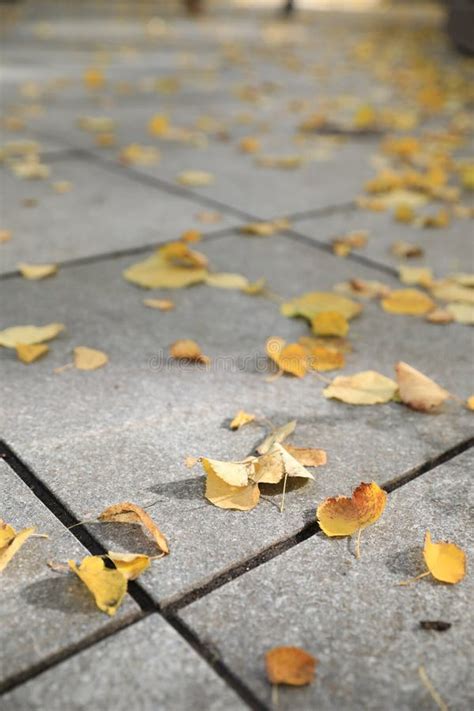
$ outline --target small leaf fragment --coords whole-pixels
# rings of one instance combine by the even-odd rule
[[[391,379],[375,371],[365,371],[349,376],[337,376],[323,391],[324,397],[337,399],[349,404],[360,405],[369,405],[387,403],[392,399],[397,390],[397,383]]]
[[[124,553],[108,551],[107,556],[111,559],[115,566],[127,580],[135,580],[144,571],[150,567],[150,558],[147,554],[128,553]]]
[[[166,538],[152,519],[142,508],[135,504],[128,502],[124,502],[110,506],[99,515],[98,520],[119,523],[140,524],[149,532],[160,550],[165,554],[169,554],[169,546]]]
[[[214,182],[214,176],[210,173],[204,171],[194,170],[184,171],[178,175],[177,180],[180,184],[191,187],[202,187],[210,185]]]
[[[68,563],[70,568],[81,580],[86,586],[95,599],[96,604],[99,609],[111,616],[115,614],[123,599],[126,593],[127,587],[127,578],[117,569],[106,568],[102,557],[98,556],[86,556],[78,567],[75,561],[69,559]]]
[[[269,358],[275,362],[280,370],[300,378],[304,377],[308,369],[308,356],[304,347],[298,343],[288,344],[282,339],[277,337],[270,337],[266,343],[266,352]]]
[[[172,300],[162,299],[149,298],[143,300],[143,304],[148,307],[162,311],[169,311],[175,309],[175,304]]]
[[[109,359],[106,353],[102,351],[83,346],[74,347],[74,366],[79,370],[84,370],[86,371],[95,370],[106,365]]]
[[[298,647],[276,647],[268,651],[265,656],[265,661],[267,676],[271,684],[284,684],[292,686],[303,686],[309,684],[314,680],[315,674],[315,670],[318,660],[306,651]]]
[[[190,339],[180,339],[171,345],[170,352],[171,357],[178,360],[182,360],[198,362],[205,364],[210,364],[210,358],[202,353],[201,347],[194,341]]]
[[[19,360],[26,364],[29,364],[37,360],[43,356],[49,351],[49,347],[45,344],[16,344],[16,353]]]
[[[453,543],[447,542],[432,543],[430,532],[426,530],[423,554],[425,562],[429,570],[433,577],[442,582],[453,584],[460,582],[464,578],[466,571],[466,556],[463,550]]]
[[[395,368],[400,397],[403,403],[407,405],[411,408],[423,412],[427,412],[441,405],[451,394],[441,387],[431,379],[419,371],[402,361],[396,364]]]
[[[239,429],[243,426],[255,420],[256,419],[256,415],[241,410],[236,413],[230,424],[230,429],[235,430]]]
[[[17,265],[21,274],[25,279],[32,280],[40,280],[53,275],[57,273],[58,269],[57,264],[50,264],[34,265],[21,262]]]
[[[311,326],[313,333],[319,336],[344,336],[348,333],[349,325],[345,316],[336,311],[322,311],[315,315],[311,322]]]

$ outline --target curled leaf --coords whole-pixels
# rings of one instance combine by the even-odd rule
[[[432,543],[430,532],[426,530],[423,554],[425,562],[429,570],[433,577],[442,582],[453,584],[460,582],[464,578],[466,571],[466,556],[463,550],[453,543],[447,542]]]
[[[284,684],[292,686],[303,686],[311,683],[315,676],[315,670],[318,660],[310,654],[301,648],[288,646],[290,647],[277,647],[272,649],[266,653],[265,658],[267,677],[272,684]]]
[[[144,571],[150,567],[150,558],[147,554],[124,553],[108,551],[108,557],[127,580],[135,580]]]
[[[400,398],[402,402],[415,410],[427,412],[439,406],[450,396],[449,392],[441,387],[431,379],[419,371],[402,361],[399,361],[395,367]]]
[[[387,493],[374,482],[370,483],[362,482],[353,492],[351,497],[340,496],[328,498],[318,506],[317,517],[320,527],[327,536],[351,536],[357,531],[375,523],[382,514],[386,505]]]
[[[250,457],[240,462],[226,462],[204,458],[200,459],[206,475],[206,486],[205,495],[207,499],[217,507],[227,509],[234,509],[246,511],[253,509],[259,503],[260,493],[259,488],[253,480],[255,473],[254,462],[256,458]]]
[[[255,420],[256,415],[240,410],[236,414],[230,424],[230,429],[235,430],[239,429],[243,426]]]
[[[110,506],[99,515],[98,520],[116,523],[140,524],[149,532],[160,550],[165,554],[169,554],[169,548],[167,540],[158,527],[148,514],[139,506],[129,502],[124,502]]]
[[[98,608],[111,616],[115,614],[125,595],[127,588],[127,578],[117,569],[106,568],[102,557],[98,556],[87,556],[82,561],[78,567],[73,559],[68,561],[69,567],[81,580],[86,586],[94,598]]]
[[[23,529],[17,533],[14,528],[0,519],[0,571],[3,571],[14,556],[30,536],[35,532],[35,528],[31,527]]]
[[[282,447],[280,443],[275,443],[267,453],[259,457],[255,463],[255,469],[254,480],[259,483],[276,484],[280,482],[284,477],[297,478],[314,479],[313,475],[308,471],[304,467],[286,448]]]

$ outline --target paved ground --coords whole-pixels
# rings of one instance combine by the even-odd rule
[[[0,349],[2,376],[0,478],[3,519],[18,529],[33,525],[49,539],[29,539],[2,574],[1,631],[3,709],[267,709],[469,709],[472,705],[472,575],[452,587],[428,578],[405,588],[397,584],[423,571],[421,548],[425,529],[472,552],[473,415],[464,404],[474,392],[472,328],[463,323],[433,324],[421,317],[387,314],[376,300],[363,299],[364,313],[352,322],[344,375],[373,369],[393,378],[393,364],[403,359],[455,394],[436,414],[422,414],[396,402],[359,408],[322,397],[323,382],[314,376],[269,378],[264,342],[271,335],[294,341],[310,333],[306,321],[282,317],[277,302],[354,279],[382,281],[389,289],[399,289],[398,264],[432,267],[436,279],[473,270],[472,202],[463,173],[472,158],[472,63],[455,55],[439,27],[442,19],[436,8],[418,6],[368,13],[305,13],[285,25],[272,13],[214,3],[208,17],[190,22],[171,3],[33,2],[4,9],[1,146],[1,228],[11,234],[0,246],[0,327],[57,322],[67,325],[45,358],[26,366],[7,348]],[[206,502],[201,467],[186,468],[187,456],[237,460],[251,453],[269,429],[295,418],[299,422],[292,443],[326,449],[328,464],[314,470],[315,482],[289,491],[280,514],[281,488],[250,512],[223,510]],[[112,549],[143,550],[143,537],[132,527],[91,523],[69,528],[122,500],[145,507],[169,538],[171,553],[129,585],[129,594],[114,618],[101,613],[78,578],[45,565]],[[196,247],[217,271],[243,274],[252,282],[265,277],[271,294],[258,296],[202,285],[180,290],[145,292],[125,281],[121,271],[191,228],[204,233]],[[347,494],[361,481],[375,480],[389,492],[386,514],[363,537],[362,559],[356,560],[347,539],[327,539],[315,523],[315,507],[327,496]],[[395,221],[392,207],[380,212],[360,207],[366,183],[384,169],[428,175],[429,189],[417,191],[417,219],[446,210],[450,224],[432,229]],[[277,697],[265,677],[264,652],[276,645],[300,645],[320,659],[314,684],[301,688],[281,688]],[[50,176],[36,180],[20,179],[12,166],[27,141],[34,141]],[[197,340],[212,366],[181,365],[166,358],[170,344],[183,337]],[[105,351],[110,363],[93,373],[63,368],[79,344]],[[286,231],[267,237],[241,235],[240,228],[249,221],[289,218]],[[122,165],[119,153],[132,143],[155,147],[161,156],[151,164]],[[332,238],[367,229],[367,244],[344,257],[333,254]],[[17,270],[18,262],[60,264],[57,275],[41,281],[25,281]],[[112,146],[99,146],[95,134],[80,127],[81,116],[105,119]],[[208,171],[215,180],[205,187],[181,186],[176,176],[188,170]],[[421,246],[425,255],[404,261],[390,252],[392,243],[401,240]],[[228,422],[239,409],[257,414],[258,421],[234,433]],[[144,308],[143,296],[171,298],[176,308],[168,313]],[[146,126],[154,114],[167,115],[170,128],[163,136],[151,136]],[[417,139],[417,150],[395,154],[388,141],[396,135]],[[96,90],[84,84],[84,73],[93,67],[107,82]],[[447,632],[423,631],[420,620],[450,621]],[[239,142],[246,137],[259,139],[256,153],[242,152]],[[465,286],[460,302],[472,303],[472,291]],[[66,181],[70,190],[60,193],[54,184]],[[299,130],[312,116],[313,129]]]

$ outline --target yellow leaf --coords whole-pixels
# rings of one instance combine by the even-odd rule
[[[150,558],[147,554],[124,553],[108,551],[108,557],[111,559],[115,566],[127,580],[135,580],[144,571],[150,567]]]
[[[101,351],[82,346],[74,347],[74,366],[80,370],[95,370],[105,365],[109,359],[106,353]]]
[[[355,114],[353,122],[355,127],[358,129],[363,129],[374,128],[377,124],[377,115],[374,107],[369,104],[366,104],[359,107],[358,108]]]
[[[415,225],[426,228],[443,228],[449,225],[450,219],[450,215],[446,209],[442,208],[436,214],[428,215],[420,216],[417,220]]]
[[[248,223],[239,228],[240,233],[243,234],[257,236],[270,236],[289,228],[290,224],[289,220],[286,218],[281,218],[271,221],[265,221]]]
[[[411,258],[423,256],[424,252],[423,248],[421,246],[404,241],[401,240],[393,242],[391,246],[390,251],[393,255],[402,258]]]
[[[209,286],[227,289],[244,290],[249,286],[248,279],[242,275],[231,273],[226,273],[215,273],[209,274],[206,278],[205,283]]]
[[[311,683],[315,676],[315,668],[318,663],[317,659],[303,649],[296,647],[275,647],[266,653],[265,658],[267,676],[271,684],[284,684],[292,686],[303,686]]]
[[[420,285],[427,288],[430,287],[433,282],[433,274],[431,269],[426,267],[413,267],[401,265],[399,268],[399,277],[401,282],[408,285]]]
[[[83,75],[83,80],[85,85],[87,89],[97,90],[102,89],[105,85],[105,76],[102,70],[94,67],[89,67],[91,68],[86,69]]]
[[[78,567],[73,559],[68,561],[69,567],[83,582],[94,597],[97,607],[111,616],[115,614],[125,595],[127,588],[127,580],[120,570],[106,568],[102,557],[98,556],[86,556],[82,561]]]
[[[100,514],[98,518],[103,521],[119,523],[141,524],[151,535],[160,550],[165,554],[169,554],[169,547],[166,538],[155,523],[147,513],[139,506],[129,502],[123,502],[111,506],[107,508]]]
[[[213,211],[202,211],[196,215],[196,219],[205,224],[215,224],[221,222],[223,218],[221,214],[217,212]]]
[[[38,280],[57,274],[58,268],[56,264],[50,264],[34,265],[21,262],[17,265],[21,274],[25,279],[32,280]]]
[[[261,147],[260,141],[256,138],[251,136],[247,136],[242,138],[239,143],[239,148],[242,152],[247,153],[255,153],[259,151]]]
[[[449,303],[446,308],[447,312],[453,317],[456,322],[461,323],[467,325],[474,325],[474,304],[462,303]]]
[[[144,288],[154,289],[159,288],[173,289],[186,287],[204,281],[208,274],[207,270],[202,268],[192,268],[180,266],[174,266],[168,263],[156,253],[146,260],[135,264],[124,270],[123,275],[125,279]]]
[[[254,475],[254,457],[242,462],[224,462],[203,458],[201,460],[203,468],[207,476],[205,497],[218,508],[243,510],[247,511],[252,509],[259,503],[260,492],[257,484],[250,479],[250,475]]]
[[[432,310],[435,306],[433,300],[421,291],[414,289],[393,290],[386,298],[382,299],[381,303],[384,310],[389,313],[405,315],[422,315]]]
[[[469,409],[474,411],[474,395],[472,395],[467,399],[466,404],[468,408]]]
[[[49,351],[49,347],[45,344],[16,344],[16,353],[19,360],[26,364],[29,364],[37,360],[44,355]]]
[[[304,163],[304,159],[301,155],[294,154],[278,156],[268,155],[257,156],[256,161],[257,165],[267,168],[282,169],[290,170],[298,168]]]
[[[309,355],[308,362],[309,367],[318,372],[324,372],[341,369],[345,366],[345,358],[344,353],[334,348],[319,346],[312,346],[308,351]]]
[[[158,257],[164,262],[177,267],[198,268],[203,268],[208,266],[208,260],[206,256],[200,252],[193,250],[184,241],[175,241],[162,246],[157,253]]]
[[[254,480],[259,483],[278,484],[284,477],[297,478],[314,479],[313,475],[308,471],[305,468],[290,452],[279,443],[275,443],[269,451],[259,457],[255,463],[255,471]]]
[[[396,364],[395,368],[400,397],[403,403],[415,410],[427,412],[439,406],[450,396],[449,392],[439,386],[439,385],[419,371],[402,361]]]
[[[469,164],[467,165],[461,166],[460,174],[462,186],[467,190],[474,190],[474,164]]]
[[[52,183],[52,187],[54,191],[55,192],[59,194],[64,194],[70,192],[72,189],[73,185],[70,181],[64,180],[62,181],[57,181]]]
[[[235,430],[239,429],[250,422],[255,420],[256,416],[254,414],[248,413],[240,409],[236,414],[230,424],[230,429]]]
[[[210,363],[210,358],[202,353],[201,347],[194,341],[190,339],[181,339],[172,344],[170,348],[170,353],[171,357],[178,360],[182,360],[198,362],[206,364]]]
[[[168,131],[170,126],[168,117],[163,114],[155,114],[150,120],[148,124],[148,132],[153,136],[161,136],[165,135]]]
[[[12,234],[13,233],[9,230],[5,229],[0,229],[0,244],[11,240]]]
[[[336,312],[343,316],[348,320],[358,315],[363,310],[361,305],[341,295],[330,292],[310,292],[282,304],[281,309],[282,314],[289,317],[296,316],[302,316],[311,321],[316,315],[322,312]]]
[[[30,536],[35,532],[35,528],[33,527],[23,529],[17,533],[14,528],[0,519],[0,571],[4,570],[13,557]]]
[[[25,326],[17,326],[8,328],[0,332],[0,345],[9,348],[16,348],[17,344],[30,345],[44,342],[55,338],[65,328],[63,324],[57,323],[52,323],[47,325],[38,327],[29,325]]]
[[[429,570],[433,577],[442,582],[453,584],[460,582],[465,577],[466,567],[466,556],[463,550],[453,543],[446,542],[432,543],[430,532],[426,531],[423,553],[425,562]]]
[[[269,358],[275,362],[281,371],[286,372],[301,378],[305,375],[308,369],[308,356],[304,347],[297,343],[287,345],[283,339],[276,337],[270,337],[266,343],[266,352]]]
[[[314,448],[306,448],[296,447],[292,445],[285,445],[284,449],[301,464],[306,467],[308,466],[315,467],[325,465],[327,461],[327,455],[325,450]]]
[[[436,282],[430,289],[431,293],[434,297],[444,301],[465,303],[470,304],[474,304],[474,289],[468,287],[461,284],[451,282],[446,280],[440,282]]]
[[[362,482],[353,492],[351,497],[338,496],[329,498],[319,505],[317,511],[318,523],[325,534],[329,536],[345,536],[352,535],[357,531],[375,523],[382,514],[386,504],[387,494],[375,482],[369,483]]]
[[[349,329],[349,325],[345,316],[336,311],[322,311],[315,315],[311,322],[312,332],[319,336],[345,336]]]
[[[214,176],[208,172],[195,170],[191,170],[189,171],[185,171],[178,175],[177,180],[180,184],[187,186],[194,187],[202,187],[210,185],[214,182]]]
[[[173,301],[169,300],[161,299],[150,298],[148,299],[144,299],[143,302],[144,305],[150,308],[157,309],[161,311],[168,311],[174,309],[175,305]]]
[[[412,206],[406,203],[400,202],[395,206],[394,215],[395,220],[399,222],[406,223],[410,223],[414,221],[416,214]]]
[[[428,322],[438,324],[446,324],[451,322],[454,320],[454,316],[446,309],[437,308],[427,314],[425,318]]]
[[[18,161],[12,164],[12,169],[17,178],[30,180],[45,179],[50,176],[50,170],[49,166],[42,164],[37,156],[32,155],[23,161]]]
[[[94,140],[96,145],[101,148],[107,148],[114,147],[117,143],[117,139],[114,133],[108,132],[102,132],[95,135]]]
[[[357,278],[354,278],[348,281],[335,285],[335,290],[341,293],[351,296],[355,296],[372,299],[386,296],[390,293],[390,288],[381,282],[372,280],[365,280]]]
[[[268,435],[264,439],[258,446],[256,450],[258,454],[262,455],[271,450],[275,443],[282,443],[287,437],[293,433],[296,427],[296,420],[293,420],[275,429]]]
[[[342,236],[332,239],[333,251],[337,256],[346,256],[354,249],[358,249],[364,247],[367,243],[369,233],[365,230],[357,230]]]
[[[154,146],[149,146],[137,144],[130,144],[130,145],[122,149],[119,156],[119,160],[126,165],[152,165],[158,162],[161,156],[159,150]]]
[[[260,295],[264,293],[266,288],[266,279],[263,277],[252,283],[248,283],[246,287],[242,289],[243,292],[251,296]]]
[[[351,376],[339,376],[334,379],[331,384],[324,389],[323,393],[326,398],[334,398],[349,404],[360,405],[369,405],[385,403],[391,400],[397,391],[397,383],[390,379],[374,371],[364,371]]]

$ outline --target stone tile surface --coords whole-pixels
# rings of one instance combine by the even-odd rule
[[[369,232],[367,246],[355,252],[390,267],[397,268],[401,263],[412,266],[430,266],[436,277],[442,277],[451,272],[474,271],[474,262],[473,221],[469,219],[454,219],[447,228],[433,229],[421,229],[396,222],[390,213],[376,213],[363,210],[350,210],[331,215],[323,224],[316,218],[304,218],[294,222],[293,228],[300,233],[322,242],[330,242],[334,238],[355,230],[365,230]],[[393,243],[401,240],[418,245],[424,250],[424,256],[402,260],[391,254],[390,248]],[[431,205],[425,212],[436,212],[437,206]]]
[[[268,336],[277,335],[291,340],[309,332],[303,320],[282,318],[276,302],[201,285],[172,293],[177,309],[166,314],[147,309],[140,302],[148,294],[123,281],[120,271],[135,259],[125,258],[63,269],[55,278],[37,284],[11,279],[0,285],[5,311],[1,327],[21,323],[65,322],[67,330],[51,344],[51,354],[29,367],[17,362],[11,350],[0,353],[6,382],[2,429],[5,439],[73,509],[80,520],[97,515],[105,506],[126,499],[146,506],[170,540],[172,554],[143,575],[144,584],[158,600],[167,602],[300,529],[313,518],[317,499],[349,490],[362,479],[392,480],[472,435],[472,414],[453,402],[438,415],[423,415],[396,404],[358,408],[322,398],[322,383],[314,376],[300,381],[288,376],[268,384],[264,343]],[[315,471],[315,483],[288,493],[284,515],[278,513],[279,495],[271,496],[250,513],[222,511],[203,500],[204,481],[199,466],[189,471],[183,462],[188,455],[238,460],[249,453],[266,431],[254,425],[235,433],[228,429],[229,420],[239,408],[254,412],[277,425],[294,418],[300,422],[293,443],[327,449],[328,466]],[[388,315],[376,304],[369,304],[350,328],[354,351],[347,360],[345,374],[372,368],[392,376],[394,363],[401,358],[422,370],[460,397],[467,397],[466,383],[472,383],[472,332],[462,325],[434,326],[415,318]],[[252,280],[266,276],[273,291],[287,298],[311,289],[326,289],[354,274],[354,264],[284,236],[262,239],[232,235],[200,244],[215,269],[244,273]],[[214,361],[209,370],[168,362],[168,346],[178,338],[194,338]],[[88,373],[71,370],[58,374],[52,370],[71,361],[71,349],[78,344],[106,350],[111,361],[104,369]],[[125,530],[90,524],[94,534],[107,545],[133,551],[145,541]],[[380,278],[378,271],[357,265],[357,274],[363,278]],[[158,291],[153,294],[169,297],[170,292]]]
[[[47,539],[30,537],[2,573],[2,597],[0,605],[0,644],[1,670],[0,687],[39,664],[64,653],[84,640],[111,631],[140,613],[137,606],[128,596],[114,618],[110,618],[95,607],[93,600],[83,584],[73,574],[53,572],[46,564],[51,560],[67,564],[68,559],[80,560],[89,553],[62,525],[4,461],[0,460],[1,517],[18,531],[34,525],[38,534],[47,534]]]
[[[196,216],[205,209],[202,205],[186,198],[173,195],[130,179],[123,170],[110,171],[96,164],[70,157],[50,162],[51,179],[35,181],[20,180],[4,169],[1,175],[2,195],[2,225],[11,230],[12,239],[1,245],[0,260],[1,272],[15,270],[18,262],[36,263],[57,262],[139,247],[178,238],[184,230],[194,228],[205,232],[224,228],[236,221],[225,217],[216,225],[204,225]],[[65,180],[73,185],[68,193],[57,194],[51,183]],[[38,201],[34,207],[24,207],[23,201],[30,198]]]
[[[165,711],[172,711],[193,707],[212,711],[237,710],[248,708],[240,699],[175,631],[159,615],[152,615],[73,657],[4,696],[1,707],[7,711],[51,709],[58,711],[66,706],[73,711],[77,711],[92,707],[103,711],[113,708],[122,711],[129,709],[131,703],[137,708],[149,711],[159,708]]]
[[[472,665],[472,573],[455,586],[436,582],[431,576],[407,587],[400,587],[398,583],[423,571],[422,548],[425,530],[430,529],[434,541],[447,539],[462,547],[472,557],[474,539],[469,524],[474,503],[471,476],[474,459],[472,449],[391,493],[381,520],[362,534],[360,560],[356,560],[347,539],[329,539],[321,533],[237,579],[181,611],[180,616],[216,649],[222,660],[241,676],[262,700],[270,704],[271,688],[265,677],[264,654],[273,646],[294,645],[307,649],[319,659],[316,680],[311,686],[302,688],[279,687],[278,707],[282,709],[306,709],[311,708],[351,710],[392,708],[430,710],[436,705],[419,678],[419,667],[423,666],[433,685],[450,709],[468,709],[474,693],[470,669]],[[444,632],[420,630],[420,620],[443,620],[451,623],[451,628]]]

